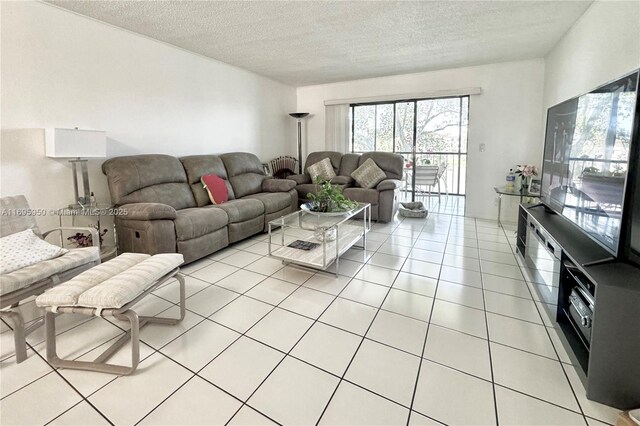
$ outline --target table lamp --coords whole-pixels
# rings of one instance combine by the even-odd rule
[[[73,129],[66,129],[56,128],[46,130],[46,156],[52,158],[73,158],[68,161],[72,164],[73,181],[76,198],[76,204],[70,205],[71,208],[83,207],[91,204],[91,193],[87,165],[87,158],[95,158],[106,157],[106,132],[102,131]],[[78,177],[79,167],[82,175],[82,185],[83,193],[80,192],[78,181]]]
[[[289,115],[297,120],[297,146],[298,168],[298,174],[302,174],[302,140],[301,123],[301,119],[309,115],[309,113],[290,113]]]

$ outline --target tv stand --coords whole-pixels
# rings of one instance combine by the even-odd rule
[[[554,325],[585,387],[589,399],[625,410],[640,407],[640,268],[614,259],[607,251],[588,237],[573,224],[562,217],[539,207],[521,204],[518,219],[517,252],[521,255],[527,267],[525,272],[529,281],[539,285],[533,285],[550,317],[555,319]]]
[[[614,262],[617,262],[615,258],[613,257],[610,257],[602,259],[591,262],[588,262],[582,265],[584,267],[588,267],[593,266],[606,264]]]

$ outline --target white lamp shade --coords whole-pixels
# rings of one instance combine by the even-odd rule
[[[46,134],[46,156],[57,158],[77,158],[106,157],[106,131],[87,130],[54,128],[56,129],[47,129]]]

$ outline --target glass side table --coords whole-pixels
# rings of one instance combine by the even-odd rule
[[[504,186],[497,187],[497,186],[493,189],[498,195],[498,208],[497,221],[499,226],[502,226],[501,221],[501,205],[503,196],[516,196],[520,197],[520,203],[522,203],[524,198],[540,198],[540,193],[533,193],[526,190],[525,191],[519,190],[512,190],[508,189]]]
[[[114,217],[117,213],[117,208],[110,204],[95,203],[97,204],[81,206],[79,205],[69,206],[55,210],[55,214],[59,217],[59,226],[63,227],[63,218],[67,217],[71,217],[71,226],[87,226],[96,227],[99,235],[103,229],[101,225],[102,221],[105,216],[109,216]],[[113,244],[100,244],[100,257],[102,261],[110,259],[118,255],[118,248],[117,235],[114,221],[112,226],[113,238]],[[89,219],[83,223],[77,223],[79,217]],[[64,246],[64,241],[62,231],[60,237],[61,246]]]

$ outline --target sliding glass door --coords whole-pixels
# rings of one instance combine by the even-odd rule
[[[440,184],[440,191],[463,196],[465,192],[469,96],[458,97],[412,100],[363,104],[352,104],[350,113],[351,123],[351,152],[385,151],[401,154],[404,158],[405,167],[404,190],[410,192],[411,198],[415,199],[416,192],[430,191],[438,193],[438,185],[425,185],[433,181],[422,178],[432,172],[437,173],[437,180]],[[426,175],[422,171],[429,171]]]

